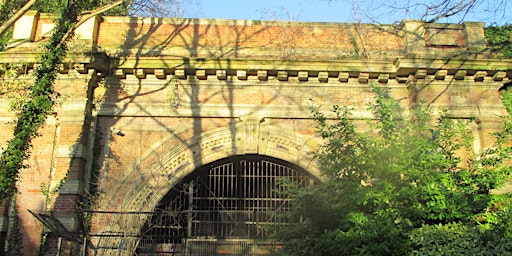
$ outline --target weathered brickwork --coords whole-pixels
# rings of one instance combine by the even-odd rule
[[[421,101],[428,103],[437,110],[447,109],[453,118],[475,119],[472,125],[476,151],[489,146],[493,143],[488,134],[501,128],[500,117],[506,114],[497,91],[510,81],[512,62],[492,59],[485,47],[483,23],[445,24],[426,24],[416,21],[405,21],[399,26],[386,25],[190,19],[146,19],[115,17],[95,17],[79,29],[56,83],[56,89],[60,92],[59,104],[34,143],[28,168],[21,172],[16,206],[22,222],[23,253],[29,255],[38,250],[43,225],[26,210],[42,213],[51,210],[69,231],[77,228],[78,222],[73,214],[84,205],[93,181],[101,193],[94,203],[94,211],[151,211],[178,181],[201,166],[232,155],[259,154],[278,158],[300,166],[316,176],[321,176],[312,155],[321,141],[315,134],[314,122],[311,118],[310,107],[314,104],[325,109],[334,104],[352,107],[355,120],[372,117],[366,106],[373,100],[370,83],[385,87],[406,107]],[[9,48],[0,54],[0,64],[20,64],[23,68],[22,77],[30,81],[41,45],[51,31],[54,15],[29,12],[16,26]],[[121,228],[126,232],[139,232],[143,223],[143,219],[109,219],[95,215],[91,222],[91,234],[104,234]],[[115,239],[100,241],[99,237],[92,237],[90,250],[97,255],[132,255],[134,241],[126,240],[124,250],[115,252],[107,248],[118,246]],[[11,137],[13,114],[8,108],[10,98],[0,98],[0,142],[5,143]],[[48,256],[56,253],[57,243],[54,232],[50,238]],[[7,231],[7,208],[3,205],[1,232]],[[46,188],[61,187],[54,193],[42,193],[41,185]],[[368,129],[366,122],[360,121],[360,129]]]
[[[338,59],[349,56],[356,57],[364,51],[370,53],[393,58],[403,49],[404,39],[390,27],[378,27],[371,25],[305,23],[291,23],[263,21],[217,20],[213,21],[197,19],[169,20],[133,19],[110,17],[104,17],[105,21],[100,26],[98,37],[98,43],[113,53],[120,54],[138,54],[142,56],[182,55],[188,57],[200,58],[231,57],[237,58],[248,56],[254,57],[298,59]],[[125,36],[112,38],[111,30]],[[119,49],[131,50],[119,53]],[[381,44],[384,39],[387,44]]]

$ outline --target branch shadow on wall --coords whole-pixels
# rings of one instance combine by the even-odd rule
[[[213,33],[222,38],[221,32],[214,29],[214,23],[202,28],[199,20],[191,19],[183,19],[172,25],[173,29],[162,42],[156,45],[151,43],[152,35],[158,32],[164,24],[161,19],[153,19],[145,25],[146,20],[132,19],[126,34],[123,50],[110,57],[112,74],[104,74],[89,85],[87,117],[78,143],[88,147],[92,162],[81,178],[91,188],[84,188],[84,194],[76,203],[79,207],[76,211],[90,218],[91,210],[99,203],[111,210],[116,210],[112,202],[118,202],[131,187],[126,183],[132,174],[140,170],[136,160],[147,151],[151,145],[144,136],[154,129],[169,135],[179,144],[201,144],[201,134],[213,126],[227,125],[234,128],[239,116],[235,108],[236,103],[244,103],[236,96],[236,87],[233,77],[231,62],[223,59],[240,57],[238,53],[246,49],[242,42],[251,40],[251,34],[256,35],[265,31],[265,27],[251,33],[247,36],[249,25],[234,26],[235,42],[221,44],[215,47],[208,47],[199,42],[206,34]],[[219,80],[216,91],[208,90],[195,74],[196,66],[200,66],[204,56],[215,61],[216,70],[227,70],[226,79]],[[173,104],[175,113],[170,116],[154,115],[155,109],[148,109],[149,105],[144,103],[141,99],[153,97],[166,93],[176,94],[177,89],[179,95],[174,102],[159,101],[160,104]],[[205,128],[202,118],[205,114],[201,107],[221,98],[221,107],[227,109],[228,114],[218,123],[211,123]],[[162,60],[165,78],[152,81],[150,85],[143,83],[153,76],[152,69],[144,67],[144,61],[149,58]],[[87,247],[96,254],[100,253],[102,244],[115,245],[119,240],[114,239],[110,241],[88,242]],[[186,42],[185,47],[187,54],[172,55],[171,47],[174,40]],[[129,129],[142,117],[151,124],[146,133]],[[58,205],[69,205],[68,198],[59,195],[55,200],[55,212],[62,211]],[[176,128],[183,119],[192,120],[191,131]],[[182,60],[177,66],[166,65],[165,59],[170,57]],[[192,39],[188,40],[182,32],[191,26],[194,31]],[[279,97],[280,89],[276,88],[273,97],[267,100],[266,105]],[[185,76],[178,78],[171,73],[178,69],[183,69]],[[181,108],[187,108],[191,111],[184,117],[179,114]],[[111,170],[123,169],[129,173],[112,173]],[[122,144],[129,139],[139,145]],[[255,106],[251,112],[255,112],[265,106]],[[108,234],[102,233],[101,239],[108,239]],[[125,68],[129,61],[131,70]],[[205,163],[195,163],[198,168]],[[109,194],[113,196],[105,198],[103,194]],[[101,191],[107,188],[112,191]],[[84,235],[89,231],[83,230]],[[169,119],[174,119],[172,124]],[[212,76],[218,74],[206,74]]]

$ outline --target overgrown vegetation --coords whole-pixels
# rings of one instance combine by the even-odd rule
[[[493,26],[485,28],[485,35],[489,46],[493,53],[502,58],[512,58],[512,25],[507,25],[505,26]]]
[[[318,134],[327,141],[318,157],[327,182],[300,189],[291,187],[291,195],[294,199],[294,210],[288,217],[302,221],[301,225],[288,226],[276,232],[277,238],[288,243],[290,255],[458,255],[466,253],[473,255],[512,255],[512,217],[510,196],[494,194],[493,190],[505,183],[511,168],[504,163],[511,155],[510,135],[512,131],[511,117],[506,117],[504,131],[494,134],[496,141],[494,146],[481,152],[474,152],[472,145],[473,139],[467,125],[474,120],[453,120],[445,113],[438,117],[436,124],[430,124],[431,114],[424,105],[419,104],[407,114],[397,101],[390,97],[385,89],[372,87],[377,96],[374,103],[369,107],[374,114],[374,120],[367,120],[372,129],[367,132],[360,132],[350,117],[350,110],[345,107],[333,106],[334,121],[315,108],[313,112],[318,125]],[[504,98],[511,98],[512,90],[503,90]]]
[[[13,196],[10,201],[8,206],[8,211],[9,211],[8,215],[9,221],[7,232],[5,251],[0,253],[5,253],[5,255],[13,256],[17,255],[21,255],[22,244],[21,243],[22,238],[21,229],[21,225],[18,213],[16,206],[16,196]]]
[[[0,199],[6,199],[13,195],[16,191],[16,183],[18,179],[19,170],[24,167],[24,162],[28,157],[32,139],[38,135],[37,131],[45,122],[48,115],[51,114],[55,101],[56,95],[54,91],[53,84],[58,72],[58,66],[62,61],[66,54],[67,46],[65,36],[73,27],[77,20],[78,15],[80,11],[89,6],[85,5],[79,1],[69,2],[62,10],[50,40],[45,46],[44,52],[41,57],[41,65],[37,68],[35,81],[29,89],[30,93],[22,106],[20,107],[14,130],[14,137],[10,140],[0,156],[0,168],[2,171],[0,174]]]

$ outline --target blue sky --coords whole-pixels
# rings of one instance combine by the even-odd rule
[[[208,18],[243,19],[248,19],[252,20],[261,19],[270,19],[308,21],[331,22],[353,22],[353,17],[351,7],[346,1],[334,1],[330,3],[326,1],[316,0],[311,0],[307,1],[301,0],[212,0],[198,0],[200,8],[203,17]]]
[[[328,22],[353,22],[359,20],[363,22],[371,22],[367,14],[381,23],[391,23],[406,18],[417,18],[413,9],[399,8],[411,0],[335,0],[333,1],[321,0],[206,0],[191,0],[197,4],[193,12],[189,12],[190,16],[205,18],[238,19],[246,19],[253,20],[257,19],[272,20],[286,20],[305,21]],[[479,5],[469,14],[464,19],[468,21],[485,21],[488,25],[494,23],[501,25],[509,23],[511,15],[506,13],[503,10],[512,8],[512,2],[508,4],[509,0],[498,1],[496,0],[484,0],[479,2]],[[454,17],[449,19],[441,20],[441,22],[451,22],[455,23],[460,22],[461,17]],[[390,4],[398,9],[389,9],[383,5]],[[507,5],[510,6],[495,5],[496,2]],[[492,12],[488,10],[499,10]]]

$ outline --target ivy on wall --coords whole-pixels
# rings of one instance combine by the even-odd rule
[[[18,118],[15,123],[14,133],[14,137],[10,140],[0,156],[0,199],[5,199],[10,197],[17,191],[16,184],[19,177],[19,171],[25,166],[24,162],[28,157],[32,139],[38,135],[38,129],[43,126],[49,114],[51,114],[56,96],[53,85],[58,73],[58,68],[66,54],[67,46],[65,36],[73,27],[76,22],[81,8],[79,1],[74,1],[67,4],[62,10],[52,35],[49,41],[45,46],[44,52],[41,58],[41,64],[36,71],[36,76],[34,84],[30,87],[30,91],[27,101],[22,105],[18,111]]]
[[[21,255],[22,244],[20,241],[22,240],[21,225],[18,213],[16,206],[16,196],[12,197],[8,206],[8,211],[9,225],[6,240],[6,244],[4,254],[7,255]]]

